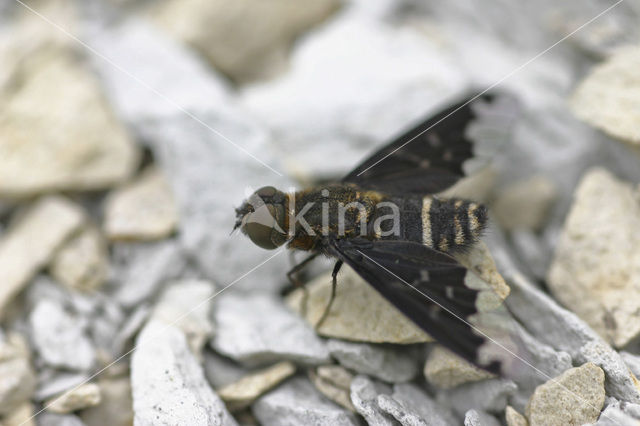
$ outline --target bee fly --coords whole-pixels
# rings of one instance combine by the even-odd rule
[[[458,103],[439,113],[399,137],[369,157],[339,182],[287,194],[270,186],[260,188],[236,210],[237,217],[234,229],[240,228],[255,244],[265,249],[274,249],[285,244],[290,249],[306,251],[311,254],[287,274],[293,283],[296,274],[316,256],[325,255],[337,260],[332,275],[333,287],[330,302],[320,322],[325,318],[335,294],[338,271],[345,262],[400,311],[431,336],[452,351],[483,369],[496,373],[501,369],[496,360],[489,363],[480,359],[479,350],[486,340],[474,332],[466,319],[477,313],[476,301],[480,292],[465,285],[466,269],[451,255],[468,249],[480,238],[487,223],[487,209],[483,205],[467,200],[441,197],[436,194],[450,187],[465,175],[463,166],[473,155],[474,143],[467,133],[467,127],[477,119],[482,108],[498,102],[499,96],[486,95]],[[420,297],[416,289],[428,298]]]

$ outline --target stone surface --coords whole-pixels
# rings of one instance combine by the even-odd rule
[[[510,399],[517,390],[517,386],[511,380],[495,378],[478,382],[468,383],[446,391],[437,394],[437,401],[441,404],[451,407],[459,416],[463,416],[466,411],[471,408],[492,413],[500,413],[504,411]]]
[[[18,334],[10,334],[7,336],[0,335],[0,415],[11,415],[17,407],[29,401],[31,398],[35,388],[36,380],[30,358],[29,349],[25,340]]]
[[[80,414],[81,420],[88,426],[102,426],[107,418],[111,426],[132,426],[134,416],[132,407],[131,384],[128,377],[121,377],[119,378],[105,378],[99,379],[98,384],[101,396],[101,401],[98,405],[84,409]]]
[[[540,230],[544,224],[550,209],[557,195],[557,190],[553,181],[543,175],[537,175],[522,181],[511,183],[499,192],[492,204],[492,211],[502,227],[507,230],[522,229]]]
[[[285,359],[308,364],[326,363],[329,359],[329,352],[325,344],[303,320],[290,311],[275,297],[263,294],[244,295],[228,293],[216,298],[213,314],[217,332],[212,341],[212,347],[220,353],[247,364],[260,364]]]
[[[33,398],[36,401],[41,402],[79,386],[85,382],[89,381],[89,375],[86,373],[68,372],[50,368],[41,368],[38,372],[38,387],[35,392]]]
[[[65,414],[85,408],[95,406],[101,403],[101,391],[98,385],[94,383],[85,383],[47,401],[44,404],[47,410],[54,413]]]
[[[281,425],[308,424],[355,425],[359,424],[355,415],[324,398],[305,378],[296,377],[263,396],[253,404],[252,411],[260,423],[277,426]]]
[[[329,339],[328,344],[329,352],[341,365],[358,373],[366,374],[387,382],[405,382],[411,380],[418,374],[419,368],[418,363],[419,352],[418,348],[395,346],[384,346],[350,342],[334,339]]]
[[[199,356],[206,342],[213,333],[213,326],[211,320],[211,314],[212,298],[214,294],[214,283],[202,280],[185,280],[175,282],[169,285],[165,290],[156,305],[151,315],[152,319],[178,328],[184,332],[192,352]]]
[[[493,377],[491,374],[479,369],[443,347],[437,344],[430,352],[424,367],[424,375],[428,382],[440,388],[447,389],[452,388],[464,383],[478,381]]]
[[[526,415],[531,426],[542,425],[579,425],[596,421],[604,405],[605,395],[604,382],[605,376],[603,370],[592,363],[586,363],[579,367],[573,368],[564,373],[560,376],[538,387],[532,396],[527,407]]]
[[[136,180],[111,192],[105,202],[105,211],[104,228],[106,236],[112,240],[157,240],[166,237],[176,230],[178,222],[177,206],[168,183],[160,170],[150,167],[145,170]]]
[[[281,362],[265,369],[250,374],[233,383],[228,384],[221,388],[217,389],[217,393],[222,399],[231,411],[235,411],[243,409],[250,405],[259,397],[266,392],[275,387],[283,381],[295,373],[296,369],[295,365],[290,362]]]
[[[528,422],[526,418],[512,407],[507,405],[505,412],[505,420],[508,426],[528,426]]]
[[[160,24],[184,42],[193,46],[210,61],[213,66],[224,73],[231,79],[240,83],[271,76],[286,67],[286,59],[288,51],[294,40],[310,28],[327,18],[341,3],[336,0],[324,0],[305,5],[285,0],[269,0],[258,4],[244,0],[235,2],[232,6],[223,1],[189,0],[191,1],[170,1],[162,3],[155,15]]]
[[[75,415],[67,414],[65,415],[45,412],[38,415],[38,420],[37,424],[40,426],[85,426],[83,422]]]
[[[393,417],[383,411],[378,404],[379,395],[389,395],[392,391],[391,387],[381,382],[376,381],[364,375],[359,375],[354,378],[351,383],[351,400],[358,413],[363,416],[369,425],[378,426],[387,426],[394,425],[394,421]]]
[[[3,426],[35,426],[36,424],[34,417],[33,419],[34,412],[34,408],[30,401],[22,404],[16,408],[10,413],[2,417],[2,422]]]
[[[29,318],[29,322],[31,329],[31,338],[39,356],[48,366],[66,368],[71,370],[84,371],[91,369],[95,362],[95,353],[93,345],[86,335],[83,326],[78,317],[67,312],[62,305],[54,301],[46,300],[41,300],[35,307]]]
[[[71,239],[64,244],[52,261],[50,269],[53,278],[71,289],[90,292],[99,289],[108,277],[108,255],[106,245],[100,232],[94,226],[87,226]]]
[[[213,388],[218,389],[235,382],[239,380],[243,377],[251,373],[251,370],[243,366],[228,358],[222,356],[206,347],[203,352],[203,365],[206,377]]]
[[[377,402],[380,409],[394,417],[399,422],[404,426],[432,425],[435,426],[456,424],[457,422],[451,411],[443,405],[437,403],[421,389],[414,384],[395,384],[391,396],[384,394],[378,395]]]
[[[7,232],[0,236],[0,280],[3,284],[0,288],[0,315],[15,296],[27,283],[40,268],[44,267],[64,241],[80,226],[84,219],[81,210],[69,201],[60,197],[47,197],[39,200],[12,223]]]
[[[603,337],[616,346],[622,347],[640,333],[640,320],[638,316],[640,299],[628,296],[634,293],[636,284],[640,278],[640,191],[617,179],[604,169],[593,169],[585,175],[576,191],[573,205],[565,223],[548,276],[549,288],[558,300],[575,312]]]
[[[593,68],[576,89],[571,99],[571,107],[576,116],[616,138],[635,144],[640,144],[640,79],[636,71],[640,65],[640,49],[637,45],[620,49],[603,63]]]
[[[316,388],[320,392],[326,397],[343,407],[351,411],[357,412],[351,401],[350,394],[351,383],[353,379],[353,375],[349,371],[342,367],[333,365],[327,365],[325,366],[320,366],[314,371],[309,369],[309,377],[312,383]]]
[[[477,410],[473,409],[466,412],[464,418],[464,426],[498,426],[500,425],[499,421],[492,416],[487,413]]]
[[[10,37],[0,48],[0,53],[7,77],[4,85],[0,76],[0,89],[4,89],[0,107],[0,196],[22,197],[50,191],[99,189],[109,187],[128,178],[137,167],[139,156],[137,147],[106,104],[97,83],[82,61],[82,56],[54,26],[43,26],[40,17],[22,7]],[[71,26],[73,17],[58,21]],[[56,1],[58,9],[70,9],[69,4],[62,6]],[[57,14],[50,15],[55,20],[61,17]]]
[[[131,379],[135,425],[150,425],[159,423],[201,425],[237,425],[235,421],[227,411],[222,402],[206,382],[202,369],[189,349],[185,335],[178,328],[156,321],[150,321],[138,336],[136,350],[133,354],[131,366]]]

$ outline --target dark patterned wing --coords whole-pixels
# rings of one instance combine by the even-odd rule
[[[483,155],[489,156],[507,141],[518,109],[516,99],[504,94],[496,95],[484,94],[478,97],[471,96],[443,110],[400,136],[365,160],[342,180],[366,188],[391,193],[426,194],[441,192],[451,186],[470,172],[473,166],[464,164],[476,156],[479,150],[485,151]],[[479,143],[489,147],[478,148]]]
[[[495,348],[488,348],[496,342],[473,323],[480,315],[478,303],[482,290],[472,289],[465,284],[465,278],[469,271],[452,257],[446,254],[417,243],[404,241],[377,241],[343,239],[332,242],[332,254],[346,263],[400,311],[441,344],[468,361],[483,369],[496,374],[500,374],[504,358],[510,355],[507,350],[497,357],[487,357],[487,353],[481,353],[482,347],[495,352]],[[496,335],[496,339],[503,337]]]

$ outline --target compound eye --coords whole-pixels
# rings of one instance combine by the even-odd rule
[[[246,220],[243,225],[243,230],[246,234],[253,242],[255,244],[262,248],[270,250],[279,247],[272,240],[272,234],[276,223],[274,206],[264,206],[249,214],[247,216]]]
[[[275,187],[271,186],[267,186],[260,188],[256,191],[255,190],[255,194],[262,198],[265,197],[271,197],[275,195],[277,191]]]

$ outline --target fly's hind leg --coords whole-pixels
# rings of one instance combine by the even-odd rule
[[[318,321],[315,325],[316,330],[321,326],[326,319],[329,313],[334,300],[336,295],[337,281],[337,275],[343,264],[343,260],[338,260],[334,266],[332,274],[332,285],[330,298],[328,303],[322,315]]]
[[[307,312],[308,296],[309,298],[308,290],[300,280],[298,279],[297,274],[303,269],[314,259],[320,254],[318,253],[314,253],[307,257],[303,261],[296,265],[286,274],[291,284],[295,288],[300,288],[302,291],[302,297],[300,309],[302,316],[306,317]]]

